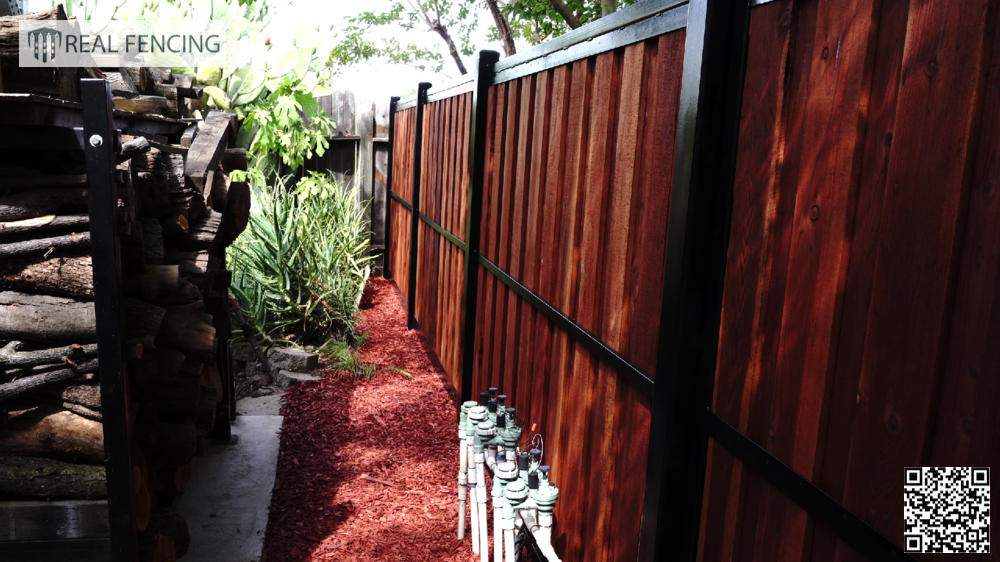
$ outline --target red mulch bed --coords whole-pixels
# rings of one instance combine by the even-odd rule
[[[368,332],[368,340],[360,352],[363,360],[380,366],[372,380],[360,380],[333,372],[325,372],[325,380],[293,387],[287,392],[282,412],[285,418],[263,559],[268,562],[285,562],[305,560],[474,560],[467,537],[462,543],[456,539],[457,509],[456,482],[457,465],[456,406],[445,385],[441,369],[433,363],[425,341],[418,332],[406,330],[405,313],[397,289],[386,279],[374,278],[369,281],[359,332]],[[386,366],[402,368],[413,376],[412,380]]]

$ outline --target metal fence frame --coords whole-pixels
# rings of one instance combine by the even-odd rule
[[[416,95],[400,100],[394,97],[392,113],[417,107],[412,203],[391,192],[390,197],[412,212],[407,318],[412,328],[418,324],[413,316],[417,268],[416,226],[420,220],[465,253],[465,275],[461,313],[462,400],[470,399],[474,352],[478,268],[488,271],[652,401],[647,476],[639,541],[639,560],[696,559],[708,443],[713,439],[864,556],[872,560],[913,560],[901,548],[747,436],[725,422],[712,411],[712,399],[746,54],[750,8],[763,1],[733,2],[729,0],[644,0],[528,51],[497,62],[496,52],[481,51],[474,76],[434,89],[422,82]],[[648,375],[479,252],[479,237],[485,149],[486,91],[491,86],[687,27],[666,258],[656,376]],[[473,91],[466,243],[419,210],[423,105]],[[390,115],[390,136],[395,132]],[[721,166],[717,154],[726,155]]]

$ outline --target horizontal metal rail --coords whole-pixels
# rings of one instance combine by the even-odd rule
[[[655,381],[599,339],[521,283],[484,256],[480,256],[480,264],[498,279],[588,350],[615,370],[640,391],[644,396],[652,396]]]
[[[463,252],[467,251],[467,244],[462,240],[425,214],[423,212],[419,212],[417,217],[450,242],[460,248]],[[395,193],[391,193],[390,197],[412,213],[414,208],[411,203],[403,199]]]
[[[737,458],[813,517],[830,528],[841,539],[868,559],[884,561],[896,560],[912,562],[916,559],[904,553],[901,548],[876,530],[809,480],[785,464],[775,456],[721,418],[713,412],[707,412],[709,435]]]
[[[580,325],[566,316],[554,306],[528,288],[486,257],[480,255],[479,264],[531,305],[593,354],[610,366],[646,396],[652,396],[654,381],[649,376]],[[424,214],[419,212],[417,217],[464,252],[468,250],[466,243]],[[412,213],[414,206],[393,192],[390,197]]]
[[[586,38],[564,48],[546,53],[513,66],[500,67],[508,58],[497,65],[498,69],[494,79],[494,84],[502,83],[560,66],[684,28],[687,24],[688,5],[680,5],[647,18],[632,22],[629,26]],[[600,23],[609,16],[594,23]]]
[[[465,75],[456,81],[451,83],[446,84],[441,87],[432,89],[428,91],[427,98],[428,103],[446,99],[463,94],[472,92],[475,87],[475,82],[469,75]]]
[[[497,74],[566,49],[594,38],[631,25],[686,4],[685,0],[643,0],[555,38],[533,48],[499,61],[496,66]]]

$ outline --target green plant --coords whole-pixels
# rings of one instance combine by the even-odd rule
[[[290,189],[285,179],[280,179],[269,189],[254,189],[255,202],[246,230],[230,248],[230,267],[233,271],[232,291],[239,301],[244,314],[263,336],[275,339],[293,339],[302,344],[320,343],[331,337],[353,342],[360,300],[373,257],[369,255],[368,226],[351,190],[337,184],[328,176],[312,172]]]
[[[331,366],[334,370],[347,373],[356,378],[369,379],[373,376],[376,369],[375,365],[362,361],[358,353],[352,349],[350,345],[343,341],[335,339],[332,339],[316,350],[329,361]]]

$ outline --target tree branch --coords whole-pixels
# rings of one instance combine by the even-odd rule
[[[581,23],[579,19],[566,5],[563,0],[549,0],[550,4],[553,8],[564,20],[568,24],[570,28],[575,29],[581,26]]]
[[[498,31],[501,38],[506,56],[510,56],[516,53],[516,49],[513,37],[513,33],[505,16],[501,13],[497,4],[497,0],[486,0],[486,3],[495,22]]]

